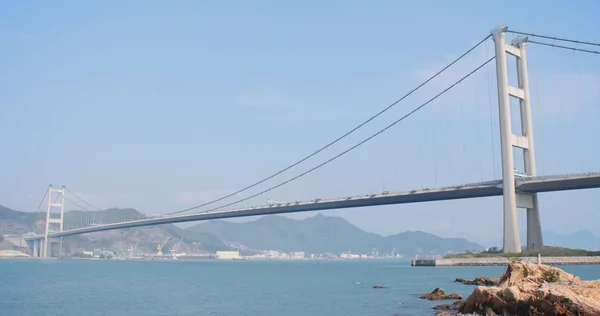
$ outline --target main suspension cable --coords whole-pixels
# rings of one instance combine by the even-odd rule
[[[516,34],[530,36],[539,38],[543,38],[553,40],[568,42],[579,44],[589,45],[596,46],[600,46],[600,43],[591,42],[575,40],[571,39],[548,36],[530,33],[522,32],[512,30],[508,30],[505,32]]]
[[[36,210],[36,212],[40,212],[39,211],[41,207],[41,206],[46,198],[47,194],[48,196],[49,189],[46,189],[45,193],[38,206]]]
[[[248,197],[214,208],[210,209],[204,212],[210,212],[242,202],[258,196],[273,190],[293,181],[306,175],[330,163],[357,148],[381,134],[410,116],[420,110],[427,105],[432,102],[475,73],[496,58],[494,56],[448,87],[447,88],[413,110],[374,134],[355,145],[333,157],[310,169],[296,176],[276,185]]]
[[[94,206],[82,199],[71,191],[71,190],[66,187],[65,188],[66,190],[77,199],[87,205],[94,209],[98,210],[102,210],[101,209],[95,206]],[[71,202],[74,204],[76,203]]]
[[[594,54],[599,54],[600,56],[600,51],[598,51],[583,49],[579,48],[571,47],[560,45],[548,43],[540,42],[532,40],[528,40],[527,42],[540,45],[570,50],[584,52]]]
[[[467,55],[472,51],[492,36],[490,34],[476,44],[428,79],[388,106],[365,121],[338,138],[298,161],[263,179],[236,191],[205,203],[178,211],[165,214],[166,215],[171,215],[185,212],[206,206],[223,200],[238,194],[252,188],[265,182],[300,164],[340,141],[387,111],[409,96],[442,73]]]

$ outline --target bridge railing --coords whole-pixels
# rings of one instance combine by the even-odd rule
[[[358,199],[364,199],[387,196],[393,196],[409,194],[413,194],[417,192],[440,191],[452,190],[467,187],[473,187],[493,185],[497,185],[501,183],[501,180],[492,180],[488,181],[484,181],[464,184],[433,188],[426,187],[422,189],[417,189],[413,190],[396,192],[384,191],[380,193],[371,193],[362,195],[358,195],[327,199],[317,198],[307,201],[282,202],[259,205],[230,210],[226,211],[246,210],[250,209],[275,207],[321,203],[332,202],[337,202]],[[147,217],[148,219],[157,218],[177,217],[177,215],[173,216],[169,215],[157,215]],[[202,212],[190,213],[185,215],[208,213],[208,211],[204,211]],[[212,211],[216,213],[220,211]]]
[[[419,193],[434,192],[439,192],[464,188],[475,188],[485,186],[496,186],[502,183],[502,180],[492,180],[490,181],[483,181],[474,183],[444,187],[432,189],[427,188],[419,190],[407,191],[397,193],[393,193],[385,191],[378,194],[370,194],[331,199],[315,199],[308,201],[299,201],[284,203],[280,203],[277,205],[270,205],[247,207],[235,209],[207,211],[186,214],[172,215],[165,215],[149,216],[141,221],[148,220],[170,218],[186,217],[195,215],[244,211],[259,209],[265,209],[273,207],[277,207],[297,205],[303,205],[319,203],[338,202],[354,199],[367,199],[376,197],[397,196],[408,194],[412,194],[419,191]],[[529,178],[514,179],[522,184],[531,181],[547,181],[581,177],[600,176],[599,172],[590,172],[586,173],[580,173],[540,176]],[[139,222],[139,219],[112,224],[100,225],[97,226],[109,226],[117,224],[128,224],[134,222]]]
[[[407,191],[395,192],[384,191],[380,193],[372,193],[368,194],[326,199],[318,198],[307,201],[281,202],[240,208],[231,210],[211,211],[216,213],[226,211],[239,211],[251,209],[277,207],[320,203],[337,202],[358,199],[366,199],[378,197],[403,195],[408,194],[413,194],[417,192],[428,192],[432,191],[436,192],[440,191],[453,190],[468,187],[478,187],[483,186],[498,185],[502,183],[501,179],[495,180],[484,181],[434,188],[426,188]],[[579,173],[552,175],[538,176],[527,178],[516,178],[515,181],[522,183],[532,181],[541,181],[590,176],[600,175],[600,173],[594,172],[590,172],[586,173]],[[151,219],[166,218],[182,216],[193,214],[198,214],[209,213],[209,211],[202,211],[193,213],[178,215],[159,215],[146,217],[146,219]]]
[[[450,190],[468,187],[475,187],[501,184],[502,180],[497,178],[496,180],[492,180],[476,182],[458,185],[454,185],[434,188],[427,188],[396,192],[384,191],[380,193],[373,193],[362,195],[357,195],[338,198],[324,199],[318,198],[307,201],[283,202],[240,208],[236,210],[244,210],[256,208],[263,208],[287,206],[331,202],[337,202],[346,200],[361,199],[379,197],[394,195],[412,194],[417,192],[436,191],[441,191]],[[577,173],[553,175],[537,176],[529,178],[519,178],[514,180],[519,182],[538,181],[561,179],[577,177],[582,177],[600,175],[598,172],[589,172],[585,173]],[[160,215],[155,218],[168,217],[166,216]],[[205,212],[197,212],[200,213],[207,213]]]
[[[519,178],[518,181],[526,182],[529,181],[536,180],[534,181],[541,180],[549,180],[562,179],[580,177],[598,176],[600,173],[596,172],[588,172],[586,173],[572,173],[568,174],[550,175],[538,176],[527,178]]]

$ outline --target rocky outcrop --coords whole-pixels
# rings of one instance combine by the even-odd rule
[[[496,314],[505,315],[576,315],[585,316],[600,315],[600,281],[583,281],[578,278],[559,269],[544,265],[520,263],[511,263],[505,273],[500,280],[500,284],[496,287],[490,287],[478,286],[459,309],[460,313]]]
[[[430,293],[425,294],[420,297],[421,299],[434,300],[458,300],[462,299],[462,296],[458,294],[446,294],[444,290],[441,288],[436,288]]]
[[[437,310],[442,310],[446,311],[455,310],[459,310],[460,308],[464,303],[463,299],[459,301],[457,301],[452,304],[442,304],[434,306],[432,309]]]
[[[461,278],[457,278],[454,282],[458,282],[467,285],[491,286],[495,286],[499,285],[501,279],[497,278],[494,278],[476,277],[475,279],[471,280],[466,280]]]

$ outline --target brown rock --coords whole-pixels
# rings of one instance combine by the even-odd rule
[[[448,312],[443,311],[445,312],[440,312],[435,314],[435,316],[450,316],[455,315]]]
[[[439,288],[436,288],[430,293],[423,295],[420,297],[421,299],[434,300],[461,300],[462,296],[458,294],[446,294],[443,289]]]
[[[583,316],[600,315],[600,281],[583,281],[576,277],[561,270],[545,265],[517,263],[512,263],[501,278],[498,287],[489,287],[478,286],[459,309],[459,313],[464,313],[520,315],[577,315]]]
[[[496,286],[499,284],[500,280],[499,278],[476,277],[475,279],[471,280],[466,280],[461,278],[457,278],[454,282],[458,282],[467,285],[477,285],[484,286],[482,285],[489,286]]]
[[[437,305],[432,308],[435,310],[446,310],[444,311],[453,310],[459,310],[459,309],[462,305],[465,302],[462,300],[458,301],[457,301],[451,304],[443,304]]]

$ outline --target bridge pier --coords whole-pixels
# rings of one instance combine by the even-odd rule
[[[32,253],[32,257],[36,257],[35,258],[39,257],[40,254],[39,251],[40,246],[39,248],[40,243],[39,240],[34,240],[33,242]]]
[[[42,252],[41,249],[41,239],[35,239],[27,241],[27,245],[31,251],[31,257],[35,258],[39,258]]]
[[[49,257],[56,256],[60,258],[62,255],[62,251],[61,249],[62,245],[60,245],[62,237],[55,238],[49,238],[48,243],[48,249],[46,250],[43,248],[45,247],[44,236],[42,235],[37,238],[26,241],[27,245],[31,252],[31,257],[36,258],[45,258]],[[54,248],[54,252],[53,249],[52,244],[59,244],[59,249]],[[47,257],[44,257],[45,252],[47,255]]]
[[[523,151],[524,173],[528,176],[536,176],[535,156],[527,69],[526,60],[526,47],[527,37],[516,37],[510,45],[506,45],[506,26],[495,27],[491,32],[495,45],[495,53],[498,96],[503,186],[503,205],[504,211],[503,252],[521,252],[521,243],[518,228],[517,208],[527,208],[527,249],[539,249],[543,247],[543,243],[537,194],[524,194],[516,192],[513,147],[519,148]],[[520,134],[514,134],[512,130],[511,117],[511,98],[515,98],[519,101],[521,130]],[[508,81],[507,54],[516,57],[517,63],[518,87],[511,86]]]
[[[534,208],[527,208],[527,250],[534,250],[539,249],[543,247],[543,242],[539,210],[537,202],[537,193],[535,199]]]

